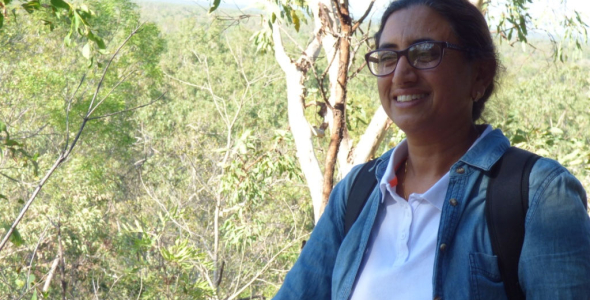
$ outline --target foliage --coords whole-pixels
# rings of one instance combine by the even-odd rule
[[[513,144],[558,161],[566,167],[581,180],[587,190],[590,186],[590,151],[588,145],[590,141],[590,135],[587,129],[590,124],[588,117],[590,102],[589,92],[590,87],[585,66],[590,61],[581,57],[575,61],[557,65],[549,61],[546,52],[539,51],[527,53],[505,46],[500,49],[505,64],[512,67],[502,80],[499,92],[484,117],[487,121],[498,127],[503,129]]]
[[[534,19],[529,12],[534,0],[511,0],[507,1],[486,1],[483,9],[488,10],[490,6],[502,6],[500,16],[494,16],[488,15],[491,26],[495,28],[496,35],[500,38],[499,42],[507,41],[511,45],[519,43],[524,47],[536,44],[531,41],[530,36],[535,36],[530,33],[541,33],[551,41],[552,56],[554,60],[563,62],[567,60],[567,53],[572,51],[568,45],[572,45],[575,50],[582,51],[582,45],[586,44],[588,40],[588,24],[582,19],[582,15],[577,11],[558,13],[553,11],[549,13],[556,19],[557,25],[553,28],[539,23],[550,23],[544,17],[541,22]],[[568,1],[560,0],[561,5],[565,6]]]
[[[17,13],[21,8],[29,14],[37,13],[33,19],[47,27],[51,31],[60,26],[70,26],[64,38],[64,45],[71,46],[78,35],[85,43],[81,51],[84,57],[89,60],[91,65],[95,57],[92,50],[94,48],[100,51],[106,50],[106,45],[102,37],[96,33],[91,24],[92,18],[96,15],[94,11],[90,9],[87,3],[72,3],[62,0],[52,0],[48,1],[38,0],[33,0],[26,2],[21,1],[15,2],[12,0],[0,0],[0,30],[2,30],[4,24],[10,21],[18,22]],[[14,20],[9,19],[8,11],[12,12],[11,16]]]
[[[93,32],[105,39],[105,54],[96,51],[95,62],[89,69],[82,51],[61,45],[70,28],[62,26],[38,35],[41,11],[6,22],[1,30],[0,99],[0,200],[5,208],[0,214],[1,227],[9,226],[39,179],[38,172],[46,171],[79,126],[91,100],[109,55],[142,19],[156,21],[145,25],[107,72],[99,99],[107,99],[95,115],[106,117],[89,122],[76,151],[45,188],[18,229],[11,243],[0,254],[0,299],[57,298],[160,299],[234,299],[273,296],[299,252],[301,242],[313,228],[313,210],[295,158],[294,143],[287,124],[284,78],[272,55],[255,50],[249,39],[260,25],[256,20],[241,19],[235,28],[207,16],[208,11],[194,6],[144,4],[140,7],[126,0],[85,1],[92,12]],[[590,84],[587,78],[590,54],[582,52],[575,63],[553,64],[550,44],[536,42],[538,51],[524,52],[505,44],[499,50],[507,70],[484,115],[485,121],[503,129],[513,143],[562,162],[586,187],[590,188],[589,118]],[[348,84],[348,124],[352,138],[356,141],[379,104],[374,78],[364,69]],[[322,100],[317,81],[306,82],[308,105]],[[388,150],[403,138],[403,133],[393,128],[378,152]],[[328,138],[317,136],[314,142],[320,157],[328,144]],[[295,40],[304,41],[309,27],[288,31]],[[308,120],[317,120],[319,105],[310,105],[306,111]],[[155,100],[164,89],[168,91],[163,101],[138,109],[132,109]],[[354,70],[362,61],[354,61]],[[50,280],[48,290],[42,288]]]

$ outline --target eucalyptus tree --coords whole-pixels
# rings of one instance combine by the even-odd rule
[[[374,155],[391,123],[381,108],[377,109],[363,133],[355,133],[359,138],[355,145],[347,128],[347,95],[349,83],[364,67],[357,55],[372,47],[368,33],[371,29],[369,21],[364,30],[361,25],[367,22],[375,1],[371,1],[366,10],[358,19],[350,13],[350,4],[348,0],[263,0],[262,29],[252,37],[258,49],[268,49],[274,51],[276,60],[285,74],[289,123],[297,151],[297,157],[313,202],[315,221],[319,220],[334,184],[335,170],[338,165],[338,177],[345,176],[354,165],[365,162]],[[532,30],[546,31],[538,27],[529,12],[534,0],[511,0],[503,2],[495,1],[469,0],[486,14],[491,6],[500,11],[489,19],[496,18],[491,24],[493,32],[508,43],[529,43],[528,37]],[[578,12],[558,17],[564,30],[564,38],[574,43],[579,50],[587,38],[587,25]],[[294,45],[286,48],[284,40],[288,32],[284,27],[293,27],[297,32],[308,17],[312,20],[313,26],[306,45],[299,46],[291,36],[287,37]],[[314,139],[324,137],[327,130],[331,141],[325,155],[318,155],[314,145]],[[305,116],[306,107],[320,106],[321,122],[316,125]],[[312,102],[307,88],[310,81],[317,81],[321,102]],[[549,34],[554,44],[554,58],[565,60],[562,44],[553,35]],[[220,1],[216,0],[210,8],[210,14],[218,8]],[[297,49],[295,55],[289,53],[286,49]],[[324,70],[319,69],[321,64],[326,66]]]

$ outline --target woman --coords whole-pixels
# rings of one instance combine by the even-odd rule
[[[276,299],[508,299],[499,272],[497,258],[493,252],[484,212],[489,171],[509,147],[509,142],[499,130],[494,130],[488,125],[474,125],[493,91],[499,63],[485,19],[477,9],[465,0],[401,0],[392,3],[383,15],[380,29],[375,37],[377,49],[366,56],[370,71],[377,76],[380,99],[383,107],[395,124],[406,133],[407,139],[378,159],[375,166],[378,184],[349,232],[344,235],[343,220],[350,188],[360,168],[356,168],[335,187],[328,205],[294,267],[288,274]],[[525,237],[518,267],[520,287],[528,299],[590,299],[590,221],[585,209],[586,195],[580,183],[568,171],[553,160],[541,158],[534,164],[529,179],[529,206],[525,220]]]

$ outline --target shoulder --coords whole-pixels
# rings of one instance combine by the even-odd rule
[[[586,193],[579,180],[574,176],[563,166],[558,162],[552,159],[541,157],[532,168],[530,176],[530,189],[536,191],[532,198],[539,197],[543,194],[560,193],[570,193],[579,194],[585,202],[586,198]]]
[[[530,215],[541,214],[546,215],[546,217],[557,217],[560,211],[563,212],[563,218],[568,218],[568,215],[580,215],[580,217],[587,218],[586,205],[587,207],[587,198],[585,190],[578,179],[574,176],[563,166],[556,161],[552,159],[541,157],[535,164],[532,169],[529,179],[529,205]]]

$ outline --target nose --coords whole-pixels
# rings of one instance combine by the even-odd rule
[[[399,58],[396,67],[393,74],[392,83],[396,86],[405,86],[410,83],[417,81],[417,76],[416,71],[418,70],[411,66],[406,55]]]

